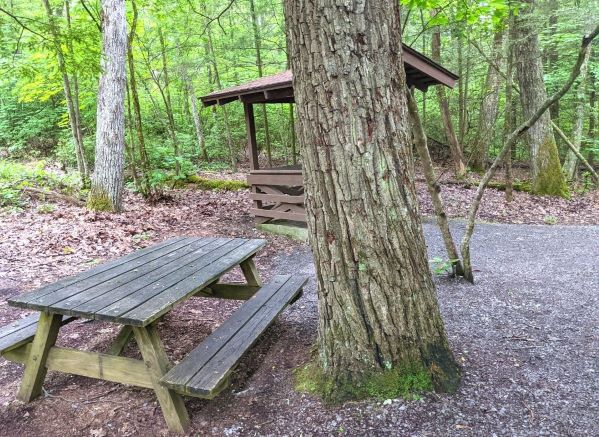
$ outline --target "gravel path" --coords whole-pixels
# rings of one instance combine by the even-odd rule
[[[190,435],[239,436],[316,436],[327,435],[376,436],[478,436],[599,435],[599,227],[478,224],[472,247],[476,286],[439,276],[435,279],[450,341],[464,372],[461,388],[454,396],[429,394],[416,401],[395,400],[385,403],[372,400],[331,407],[312,396],[294,391],[292,371],[309,359],[317,322],[314,268],[308,247],[273,238],[260,263],[265,279],[275,274],[304,273],[312,277],[303,297],[280,317],[234,371],[231,387],[211,401],[192,398],[185,399],[192,421]],[[135,388],[50,372],[45,384],[49,395],[27,405],[14,400],[23,367],[0,359],[0,435],[112,436],[168,434],[153,392]],[[181,359],[239,306],[239,302],[199,299],[174,310],[160,326],[168,353],[175,359]],[[117,328],[105,324],[74,323],[65,328],[64,345],[106,350]],[[442,241],[435,224],[424,224],[430,257],[444,257]],[[25,285],[5,280],[4,290],[0,280],[0,316],[14,319],[14,310],[3,305],[5,299]],[[128,346],[125,356],[138,357],[136,347]],[[453,229],[459,238],[464,225],[456,221]],[[9,266],[21,265],[14,260]]]
[[[436,279],[440,303],[454,353],[463,365],[463,384],[455,396],[430,395],[419,401],[395,401],[390,405],[372,402],[361,402],[338,408],[322,408],[320,403],[306,396],[299,398],[291,392],[287,393],[297,404],[293,408],[271,413],[272,424],[258,433],[262,434],[317,435],[344,432],[356,435],[599,435],[599,245],[599,227],[532,226],[483,224],[478,226],[472,246],[476,285],[440,277]],[[313,280],[301,306],[287,312],[287,323],[299,324],[296,339],[315,329],[316,311],[315,285]],[[299,271],[313,275],[314,270],[309,249],[299,249],[292,256],[280,257],[277,263],[279,272]],[[442,241],[436,227],[431,224],[424,224],[430,257],[444,257]],[[454,230],[460,237],[463,226],[456,222]]]

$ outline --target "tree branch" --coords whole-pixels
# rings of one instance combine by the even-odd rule
[[[20,18],[11,13],[5,9],[1,7],[0,8],[0,12],[2,12],[11,18],[24,29],[35,35],[39,36],[41,38],[46,41],[50,40],[44,36],[36,31],[33,30],[23,23]]]
[[[474,282],[470,256],[470,243],[475,225],[475,219],[486,187],[508,151],[514,146],[519,138],[538,121],[541,116],[547,111],[549,107],[564,96],[571,87],[576,79],[579,75],[586,53],[589,48],[590,44],[599,33],[599,24],[589,35],[583,37],[576,62],[573,67],[568,79],[557,92],[547,99],[528,120],[524,122],[514,131],[509,136],[502,149],[479,183],[473,202],[469,209],[467,220],[467,227],[461,243],[461,251],[464,270],[464,277],[471,282]]]

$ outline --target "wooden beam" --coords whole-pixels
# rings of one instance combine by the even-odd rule
[[[292,86],[286,88],[277,89],[271,90],[265,90],[264,93],[265,97],[268,101],[294,97],[294,92]]]
[[[240,267],[242,271],[248,285],[253,286],[261,286],[262,284],[259,272],[254,262],[254,258],[252,257],[240,263]]]
[[[26,354],[25,369],[17,398],[23,402],[29,402],[41,394],[42,387],[47,371],[47,359],[49,351],[55,344],[62,320],[62,315],[45,312],[41,312],[35,336],[30,346],[30,353]]]
[[[49,370],[131,385],[146,388],[153,388],[152,380],[145,364],[141,361],[133,359],[104,354],[57,347],[53,347],[49,350],[45,365]],[[25,363],[31,352],[32,344],[27,344],[2,354],[6,359],[14,362]]]
[[[251,193],[251,200],[257,200],[275,203],[280,203],[303,204],[304,202],[304,195],[299,195],[295,196],[282,194],[271,194],[255,193]]]
[[[248,145],[248,155],[250,159],[250,169],[255,170],[259,169],[258,154],[258,148],[256,136],[256,131],[253,107],[253,105],[249,103],[244,103],[244,108]]]
[[[250,185],[258,185],[291,186],[303,186],[303,177],[301,173],[297,174],[249,174],[247,180]]]
[[[265,217],[284,220],[288,220],[301,222],[305,222],[307,221],[305,213],[298,213],[278,211],[274,211],[266,209],[262,209],[252,208],[250,211],[251,214],[257,217]]]

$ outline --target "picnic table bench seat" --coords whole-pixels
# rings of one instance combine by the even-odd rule
[[[39,313],[35,313],[20,319],[0,328],[0,354],[10,351],[32,341],[35,335],[37,328],[40,315]],[[61,323],[61,326],[71,322],[77,318],[70,316],[63,316]]]
[[[294,302],[301,294],[302,288],[309,278],[302,276],[283,275],[274,277],[273,281],[263,286],[228,319],[198,346],[182,361],[161,378],[160,383],[169,388],[183,395],[211,399],[226,387],[230,373],[243,356],[287,305]]]

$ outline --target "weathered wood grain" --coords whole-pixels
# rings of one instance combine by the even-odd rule
[[[37,328],[39,317],[39,313],[35,313],[18,320],[10,324],[0,328],[0,354],[32,341]],[[77,318],[69,316],[63,316],[61,322],[61,326],[71,322]]]
[[[173,306],[194,294],[217,278],[255,254],[258,250],[266,244],[266,240],[245,240],[242,244],[226,254],[221,256],[192,273],[183,278],[175,285],[163,290],[133,309],[116,317],[115,320],[120,323],[135,325],[147,325],[170,310]]]
[[[210,398],[217,394],[231,371],[240,358],[254,343],[260,335],[293,298],[300,292],[307,279],[306,277],[277,276],[272,282],[264,286],[225,322],[197,347],[181,362],[162,378],[161,383],[181,393],[192,396]]]

